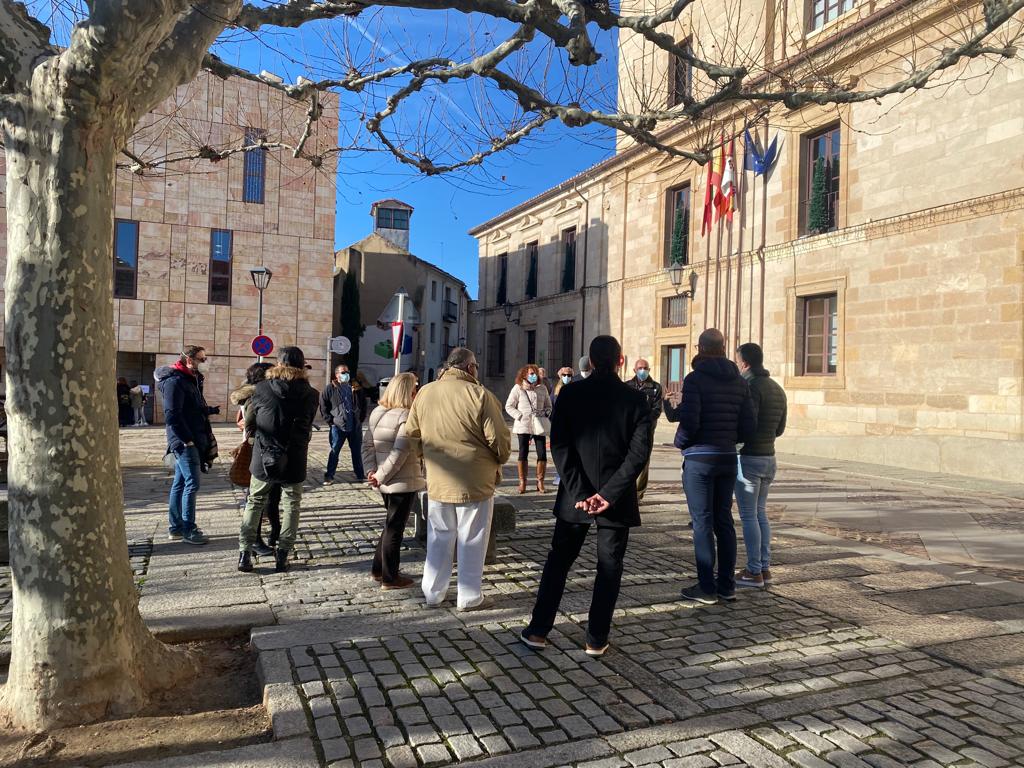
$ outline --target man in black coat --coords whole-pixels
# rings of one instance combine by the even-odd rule
[[[245,572],[252,571],[251,549],[256,544],[258,525],[274,486],[280,486],[282,522],[275,555],[275,571],[286,571],[288,555],[294,544],[299,518],[303,483],[306,479],[308,446],[318,403],[318,392],[309,384],[303,351],[297,347],[283,347],[280,352],[277,365],[266,372],[266,378],[258,383],[245,409],[245,432],[254,436],[250,491],[240,531],[238,569]]]
[[[656,428],[663,409],[664,393],[661,385],[650,376],[650,363],[645,359],[639,358],[634,365],[634,377],[625,383],[629,386],[635,388],[645,396],[651,413],[650,427],[653,447]],[[642,501],[648,485],[649,478],[650,454],[637,482],[638,501]]]
[[[521,640],[532,649],[544,648],[555,619],[570,570],[594,521],[597,525],[598,564],[588,622],[586,653],[598,657],[607,650],[612,616],[618,596],[629,529],[641,524],[635,483],[649,456],[651,447],[650,410],[644,395],[622,382],[616,374],[621,362],[621,346],[612,336],[598,336],[590,345],[591,377],[563,388],[552,416],[551,449],[561,480],[555,502],[555,529],[530,624],[521,634]]]
[[[737,443],[745,442],[753,436],[756,428],[756,414],[747,382],[741,377],[736,364],[726,358],[724,336],[716,329],[707,329],[698,338],[698,354],[692,364],[693,371],[684,378],[681,405],[677,413],[679,422],[674,444],[683,452],[683,485],[692,522],[698,579],[698,584],[681,590],[681,599],[692,604],[715,604],[720,599],[735,600],[734,572],[737,542],[731,510],[733,491],[737,474]],[[716,548],[718,564],[717,579],[715,574]]]

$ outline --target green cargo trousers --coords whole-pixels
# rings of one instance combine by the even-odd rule
[[[239,543],[239,551],[248,551],[257,542],[257,528],[262,515],[267,506],[271,491],[275,483],[262,481],[252,476],[249,488],[249,495],[240,530]],[[289,551],[293,548],[299,521],[303,483],[277,483],[281,488],[281,529],[277,544],[278,550]]]

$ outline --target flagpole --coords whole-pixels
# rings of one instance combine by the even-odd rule
[[[760,272],[759,331],[759,343],[763,348],[764,340],[764,322],[765,310],[764,306],[765,294],[765,259],[767,212],[767,189],[769,169],[765,169],[763,177],[762,213],[761,230],[761,241],[759,250]],[[765,121],[765,146],[767,148],[770,134],[770,128],[766,114]]]
[[[726,210],[728,229],[726,237],[726,276],[724,288],[723,311],[723,327],[727,351],[733,348],[731,341],[731,293],[732,271],[733,233],[733,222],[734,216],[730,215],[736,193],[735,142],[735,124],[730,125],[730,134],[734,138],[730,138],[729,153],[726,159],[727,167],[731,160],[733,169],[732,180],[732,200],[728,204]]]
[[[741,307],[742,301],[742,265],[745,223],[746,199],[746,179],[747,147],[744,143],[744,160],[741,173],[737,170],[740,179],[739,196],[741,204],[737,252],[736,277],[735,322],[736,346],[742,343],[742,331],[741,327],[742,317]],[[746,121],[744,121],[744,129],[746,130]],[[745,141],[746,133],[743,135]]]

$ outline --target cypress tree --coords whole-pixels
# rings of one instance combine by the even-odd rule
[[[358,369],[359,355],[359,340],[366,328],[361,323],[361,316],[359,290],[359,286],[354,273],[350,271],[343,282],[341,304],[341,334],[349,339],[352,345],[350,351],[344,357],[346,363],[354,375]]]
[[[676,208],[670,251],[670,262],[673,264],[678,264],[682,265],[687,263],[687,240],[689,220],[688,211],[682,205]]]
[[[813,171],[809,204],[807,229],[809,234],[816,234],[824,232],[829,229],[827,202],[827,196],[824,158],[820,157],[815,162]]]

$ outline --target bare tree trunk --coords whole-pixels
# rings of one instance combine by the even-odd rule
[[[131,711],[145,701],[149,691],[171,685],[193,671],[192,661],[151,637],[141,618],[128,556],[123,511],[116,410],[112,283],[112,229],[114,158],[122,141],[117,110],[96,116],[57,95],[58,87],[50,80],[51,91],[38,87],[6,124],[8,239],[6,294],[7,407],[11,459],[9,477],[12,581],[14,592],[11,665],[8,682],[0,692],[0,714],[15,726],[39,729]]]

